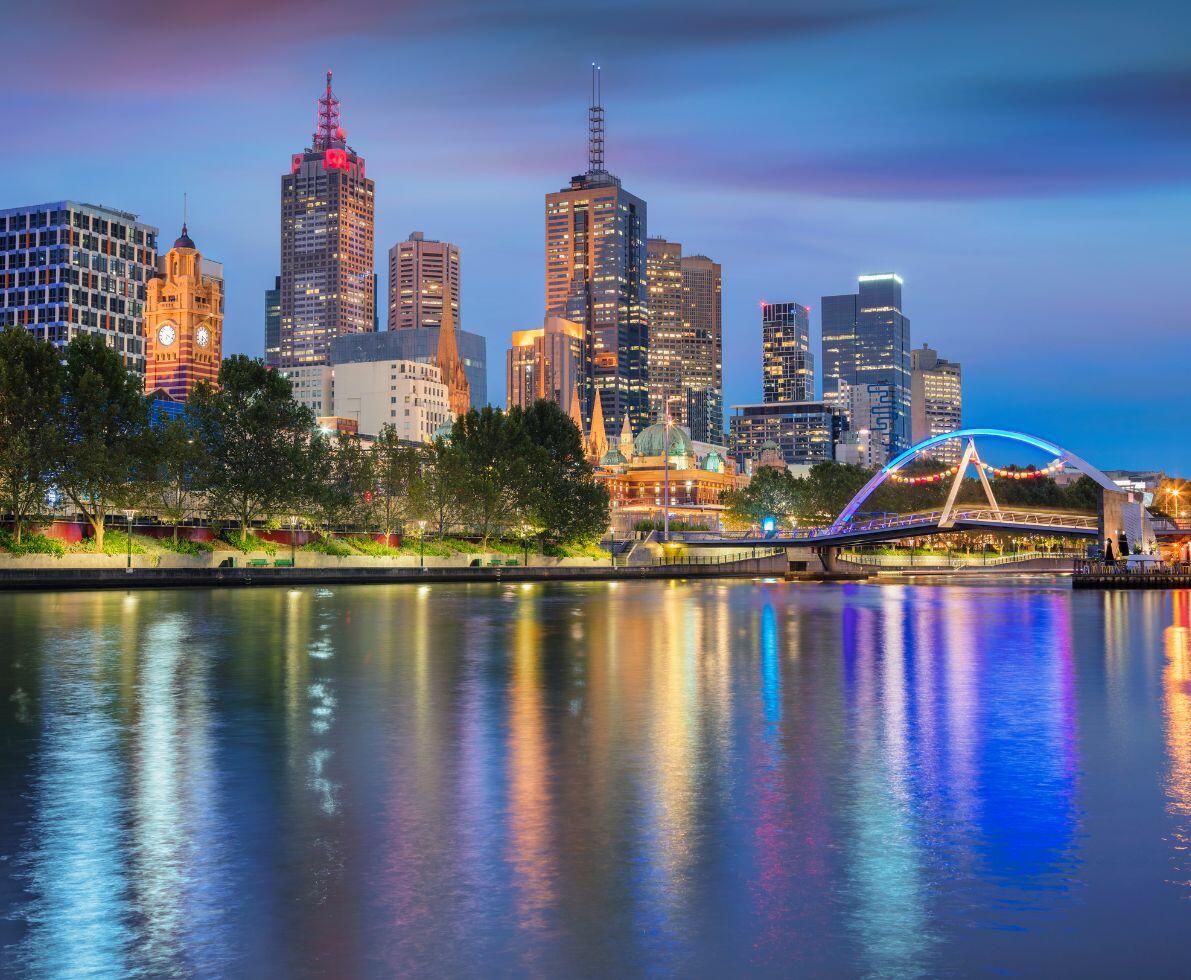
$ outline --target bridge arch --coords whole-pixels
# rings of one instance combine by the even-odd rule
[[[933,436],[904,451],[881,468],[852,499],[831,525],[833,531],[838,530],[851,519],[862,504],[893,473],[934,446],[949,440],[982,437],[998,438],[1016,442],[1050,453],[1067,465],[1090,477],[1103,489],[1120,493],[1120,488],[1095,466],[1049,440],[1023,433],[993,428],[964,428]]]

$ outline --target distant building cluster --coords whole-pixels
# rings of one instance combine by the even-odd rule
[[[544,196],[544,290],[541,322],[512,332],[505,359],[507,406],[551,400],[576,421],[597,467],[608,463],[618,501],[641,500],[633,453],[616,460],[617,449],[660,425],[683,445],[713,448],[682,454],[688,462],[711,458],[715,473],[746,474],[759,464],[803,465],[832,459],[878,467],[920,439],[954,430],[962,425],[962,368],[926,345],[912,350],[901,276],[891,272],[858,276],[855,292],[822,297],[820,350],[812,350],[810,307],[793,299],[761,303],[761,400],[733,406],[726,420],[723,396],[723,272],[719,261],[649,232],[646,200],[630,192],[605,164],[599,69],[594,68],[588,120],[588,169]],[[295,399],[309,407],[329,431],[375,436],[387,424],[412,441],[424,441],[447,428],[457,414],[488,403],[486,340],[464,329],[460,246],[416,231],[389,247],[385,329],[380,330],[375,255],[376,188],[362,155],[349,145],[328,72],[309,145],[292,155],[280,182],[280,271],[264,295],[265,362],[290,380]],[[217,381],[223,338],[223,267],[202,255],[185,226],[169,252],[158,255],[158,230],[128,213],[70,201],[0,211],[0,325],[21,325],[59,346],[81,331],[101,333],[160,400],[183,403],[199,381]],[[961,446],[943,441],[935,454],[944,462],[957,460]]]

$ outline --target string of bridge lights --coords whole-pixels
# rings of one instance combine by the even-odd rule
[[[974,460],[975,465],[982,467],[985,473],[1002,479],[1021,480],[1045,477],[1061,471],[1064,467],[1063,460],[1056,459],[1044,468],[1031,470],[1015,470],[996,467],[978,460]],[[911,485],[919,485],[941,482],[956,475],[961,467],[957,465],[943,471],[930,474],[908,476],[895,473],[889,474],[889,479],[898,484]]]

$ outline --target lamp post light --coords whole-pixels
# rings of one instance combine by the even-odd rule
[[[290,517],[291,531],[291,567],[296,568],[296,539],[298,520],[297,514]]]
[[[529,550],[529,536],[531,529],[528,525],[522,524],[519,529],[522,538],[523,550],[523,566],[528,568]]]
[[[664,495],[663,499],[664,513],[664,527],[663,538],[664,542],[669,543],[670,497],[670,479],[669,475],[670,465],[670,433],[674,423],[669,416],[667,406],[667,415],[664,426],[664,454],[663,458],[664,472]]]
[[[419,529],[419,541],[420,545],[419,554],[420,559],[419,566],[423,571],[425,567],[425,556],[424,547],[426,520],[417,521]]]
[[[133,520],[135,513],[134,509],[129,508],[122,511],[126,518],[127,524],[127,553],[126,572],[131,574],[132,544],[132,532]]]

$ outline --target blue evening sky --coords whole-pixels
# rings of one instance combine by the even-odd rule
[[[902,274],[915,347],[925,341],[965,366],[966,421],[1044,434],[1105,467],[1159,467],[1191,475],[1188,217],[1191,198],[1191,5],[1173,2],[939,2],[935,0],[768,0],[760,3],[607,1],[587,7],[532,0],[332,3],[304,0],[209,0],[196,4],[0,1],[6,30],[7,136],[0,207],[73,197],[136,212],[172,241],[189,191],[192,235],[203,252],[227,265],[226,351],[262,352],[263,293],[278,270],[279,177],[309,140],[323,71],[333,68],[348,136],[377,182],[377,265],[384,302],[386,249],[415,228],[463,248],[463,326],[488,337],[491,398],[502,403],[508,332],[538,325],[542,314],[542,196],[584,168],[588,64],[603,64],[608,166],[649,205],[649,230],[723,262],[726,402],[759,401],[759,300],[810,304],[817,335],[820,295],[848,291],[859,273],[894,270]]]

